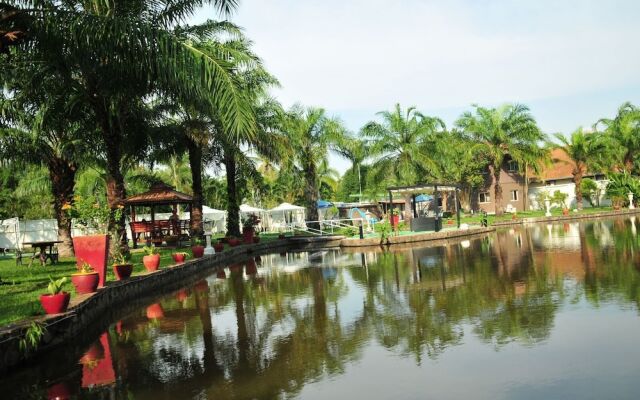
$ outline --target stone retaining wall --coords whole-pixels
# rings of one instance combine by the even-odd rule
[[[198,259],[189,260],[184,263],[164,268],[154,272],[132,277],[126,280],[109,282],[105,288],[99,289],[96,293],[75,296],[66,313],[52,316],[41,316],[28,319],[0,328],[0,374],[15,365],[36,359],[59,345],[75,340],[79,333],[86,337],[88,331],[93,331],[97,334],[104,330],[114,319],[115,314],[123,316],[141,306],[144,302],[191,284],[211,274],[218,267],[237,262],[242,262],[250,257],[295,248],[295,242],[287,239],[250,245],[244,245]],[[19,349],[19,340],[23,337],[26,330],[34,320],[45,325],[46,332],[37,348],[26,354]]]
[[[495,227],[506,226],[510,226],[524,224],[529,224],[545,222],[551,222],[566,221],[597,218],[621,216],[634,215],[640,213],[640,209],[629,210],[628,208],[623,210],[613,211],[605,211],[596,213],[580,214],[575,214],[547,217],[535,217],[525,218],[508,221],[502,221],[496,222],[490,225]]]
[[[385,243],[381,243],[381,238],[349,239],[343,239],[340,243],[340,247],[358,247],[388,245],[411,243],[447,239],[458,237],[469,236],[490,232],[496,229],[492,227],[472,227],[468,229],[460,229],[436,232],[419,233],[408,235],[392,236],[388,237]]]

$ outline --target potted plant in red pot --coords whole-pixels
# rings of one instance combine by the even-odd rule
[[[255,214],[249,214],[246,219],[242,220],[243,230],[243,243],[248,244],[253,243],[253,238],[255,235],[255,230],[256,226],[260,223],[259,217]]]
[[[223,251],[224,249],[224,243],[220,242],[218,242],[213,245],[213,246],[215,253],[219,253]]]
[[[399,210],[394,208],[391,212],[390,221],[392,224],[392,225],[397,227],[399,223],[400,219],[400,214]]]
[[[204,253],[204,249],[205,249],[202,243],[202,239],[196,237],[192,239],[192,246],[191,248],[193,257],[195,258],[199,258],[203,257]]]
[[[160,263],[160,255],[154,244],[152,244],[144,247],[145,256],[143,256],[143,263],[146,269],[150,272],[157,271],[159,267]]]
[[[185,260],[187,256],[187,253],[185,252],[176,252],[172,254],[172,256],[173,260],[177,263],[183,263]]]
[[[94,196],[83,197],[75,196],[72,204],[66,203],[63,207],[74,221],[76,227],[82,231],[83,235],[73,237],[73,243],[77,266],[79,267],[86,263],[92,266],[94,270],[99,276],[99,280],[98,287],[103,287],[106,279],[106,267],[108,260],[109,245],[110,239],[108,232],[108,223],[111,216],[117,221],[122,217],[123,205],[111,211],[108,205],[100,201]]]
[[[240,240],[234,237],[230,237],[227,241],[230,247],[235,247],[239,245],[241,243]]]
[[[112,267],[115,275],[118,280],[122,280],[126,279],[130,277],[133,270],[133,264],[129,263],[130,255],[129,253],[124,253],[119,247],[113,255],[113,262]]]
[[[63,277],[57,280],[54,280],[49,276],[50,282],[47,288],[48,293],[40,295],[40,302],[46,314],[57,314],[65,312],[68,306],[70,298],[70,293],[62,291],[63,284],[67,282],[67,278]]]
[[[93,293],[97,291],[99,280],[99,276],[88,263],[84,262],[79,269],[77,273],[72,274],[71,280],[76,289],[76,293],[80,294],[84,294]]]
[[[258,244],[260,242],[260,238],[256,233],[256,236],[254,236],[253,241],[253,243]]]

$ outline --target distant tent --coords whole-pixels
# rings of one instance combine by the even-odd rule
[[[317,208],[328,208],[334,205],[333,204],[333,203],[323,200],[318,200],[317,203]]]
[[[421,202],[428,202],[433,200],[433,196],[422,194],[417,196],[416,195],[415,201],[416,203]]]

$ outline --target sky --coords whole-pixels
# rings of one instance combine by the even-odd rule
[[[376,118],[376,112],[390,109],[398,102],[404,107],[415,106],[424,114],[441,117],[450,128],[462,112],[471,109],[472,104],[491,107],[507,103],[523,103],[529,106],[540,127],[547,133],[569,133],[581,126],[589,127],[600,118],[613,116],[617,108],[626,100],[640,105],[640,53],[638,49],[640,0],[537,0],[533,1],[451,0],[240,0],[240,7],[228,18],[242,27],[269,71],[279,79],[282,86],[272,92],[286,108],[296,103],[325,108],[329,115],[340,118],[351,131],[356,132],[367,122]],[[200,11],[193,22],[210,18],[219,19],[210,7]],[[348,162],[332,155],[332,165],[342,173],[349,167]]]

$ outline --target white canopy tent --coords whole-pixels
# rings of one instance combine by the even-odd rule
[[[271,225],[272,229],[280,231],[292,226],[299,227],[305,227],[305,215],[306,209],[303,207],[291,204],[285,202],[270,210],[269,213],[271,220]]]
[[[243,220],[249,217],[249,215],[256,214],[261,220],[260,224],[256,227],[257,231],[262,231],[262,228],[268,226],[268,222],[267,220],[268,214],[266,210],[248,205],[249,204],[240,204],[240,208],[241,226]]]

